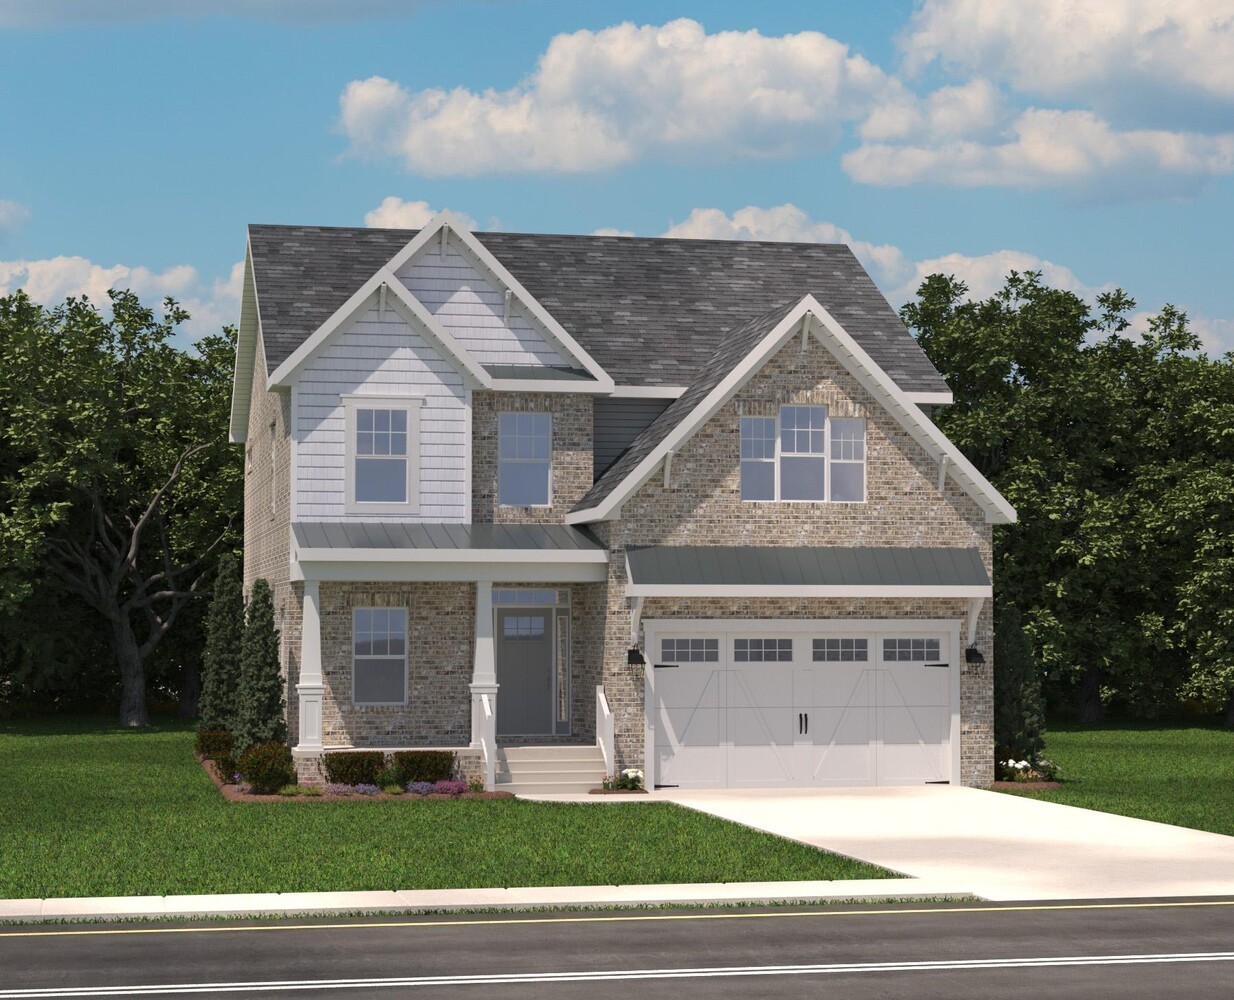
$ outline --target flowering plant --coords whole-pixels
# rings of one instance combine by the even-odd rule
[[[348,796],[354,794],[354,790],[352,785],[343,783],[328,783],[325,787],[325,794],[333,796]]]
[[[441,780],[434,783],[433,790],[435,794],[459,795],[464,793],[469,790],[467,782],[463,781],[449,780]]]
[[[434,791],[434,783],[426,781],[411,781],[405,786],[407,793],[421,795],[427,795]]]
[[[634,768],[628,768],[616,774],[606,777],[603,782],[603,788],[611,790],[625,790],[638,791],[644,788],[644,772]]]
[[[1060,772],[1058,765],[1043,756],[1033,759],[1026,758],[1021,760],[1010,759],[998,762],[1000,780],[1022,783],[1057,780]]]
[[[381,788],[375,784],[365,783],[359,783],[353,786],[354,793],[368,796],[380,794]]]

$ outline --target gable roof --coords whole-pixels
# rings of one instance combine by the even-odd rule
[[[692,383],[726,337],[774,307],[788,307],[810,293],[841,321],[880,367],[906,392],[950,395],[946,384],[847,247],[840,244],[805,244],[476,232],[471,234],[620,386],[678,386]],[[419,234],[417,230],[250,225],[249,241],[268,371],[273,372],[357,290]]]
[[[674,450],[687,441],[805,324],[803,336],[814,335],[941,467],[940,476],[949,475],[980,505],[989,523],[1008,523],[1016,521],[1016,511],[828,311],[808,294],[790,307],[773,309],[728,335],[700,373],[697,380],[633,441],[625,455],[601,476],[565,519],[568,524],[583,524],[619,516],[620,506],[635,493]]]

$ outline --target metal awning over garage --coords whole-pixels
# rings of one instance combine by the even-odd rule
[[[628,597],[921,597],[983,598],[992,596],[991,582],[976,548],[688,546],[627,547]]]

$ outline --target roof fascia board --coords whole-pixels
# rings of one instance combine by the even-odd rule
[[[670,400],[678,398],[687,390],[685,386],[642,386],[616,385],[611,394],[611,398],[648,399],[665,399]]]
[[[565,524],[578,524],[612,519],[627,499],[653,475],[669,451],[675,451],[726,403],[780,346],[792,336],[808,313],[813,298],[807,296],[792,309],[763,339],[708,395],[686,418],[679,423],[599,506],[566,515]]]
[[[246,237],[246,253],[235,361],[233,369],[233,383],[229,422],[229,441],[233,443],[244,443],[246,439],[253,379],[255,371],[257,345],[261,341],[260,326],[260,317],[250,245]]]
[[[567,393],[600,395],[609,396],[609,390],[595,381],[512,379],[492,378],[489,388],[496,391],[551,393]]]
[[[499,583],[509,581],[514,570],[511,563],[477,562],[426,562],[376,563],[363,559],[344,561],[295,561],[291,562],[290,579],[297,580],[380,582],[416,582],[474,581]],[[602,564],[588,563],[523,563],[517,566],[517,580],[526,583],[600,583],[607,580],[608,568]]]
[[[783,585],[679,584],[628,584],[624,590],[625,596],[650,598],[699,597],[814,597],[822,598],[843,597],[967,598],[992,597],[992,587],[988,585],[842,585],[836,584],[820,585],[787,584]]]
[[[455,363],[469,375],[480,386],[491,389],[493,380],[474,357],[444,328],[419,300],[406,287],[389,266],[380,269],[378,274],[394,296],[394,305],[410,319],[427,331],[451,357]]]
[[[951,405],[954,401],[953,395],[950,391],[942,392],[916,392],[910,391],[905,393],[908,399],[918,405]]]
[[[877,398],[881,396],[885,407],[923,448],[936,459],[947,458],[947,473],[983,508],[988,523],[1014,523],[1017,516],[1015,510],[950,440],[866,352],[832,315],[811,296],[807,296],[811,303],[810,313],[843,351],[838,352],[822,336],[819,330],[815,329],[816,336],[857,379]]]
[[[414,239],[388,262],[387,267],[395,273],[413,258],[444,226],[449,228],[449,238],[455,239],[470,256],[492,274],[500,284],[509,289],[525,310],[603,386],[605,391],[612,391],[614,383],[608,374],[480,241],[470,229],[448,210],[444,210],[432,218]]]
[[[414,563],[425,562],[448,563],[500,563],[506,565],[531,564],[603,564],[608,562],[608,552],[601,549],[551,550],[503,549],[428,549],[355,547],[351,548],[298,548],[297,557],[301,562],[342,562],[358,560],[387,563]]]

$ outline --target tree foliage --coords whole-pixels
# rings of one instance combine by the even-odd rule
[[[1033,657],[1030,640],[1023,630],[1020,612],[1014,603],[1004,601],[996,604],[994,618],[994,737],[997,759],[1033,760],[1044,748],[1044,705],[1042,700],[1041,683]]]
[[[1119,290],[1099,296],[1094,310],[1072,292],[1046,287],[1037,273],[1011,274],[1002,290],[985,301],[967,302],[964,283],[938,274],[927,279],[901,314],[954,391],[955,403],[938,413],[938,424],[1018,509],[1019,523],[995,529],[997,598],[1020,607],[1051,697],[1074,699],[1081,719],[1096,720],[1107,705],[1131,715],[1151,717],[1176,706],[1181,695],[1234,701],[1234,669],[1228,589],[1234,578],[1234,359],[1205,356],[1183,313],[1168,305],[1138,334],[1130,330],[1134,302]]]
[[[207,621],[201,697],[199,706],[200,724],[202,729],[235,731],[238,721],[242,650],[245,618],[240,570],[237,558],[226,552],[220,559]]]
[[[267,742],[284,742],[287,738],[283,684],[280,665],[280,635],[275,626],[272,593],[267,580],[257,578],[250,591],[242,643],[239,701],[239,715],[235,729],[235,745],[238,753],[255,744]]]
[[[82,633],[105,638],[114,670],[106,662],[87,665],[100,675],[119,679],[121,723],[138,726],[147,722],[146,669],[170,631],[207,584],[219,551],[235,541],[231,524],[240,509],[241,468],[224,435],[235,340],[229,333],[202,338],[191,353],[179,350],[171,341],[187,314],[169,299],[160,318],[129,292],[112,291],[110,316],[82,297],[45,309],[20,292],[0,299],[0,414],[0,564],[0,612],[11,629],[32,618],[45,633],[64,631],[69,622],[43,619],[31,602],[53,594],[55,602],[88,609],[96,626]],[[48,657],[18,641],[17,659],[33,664]]]

